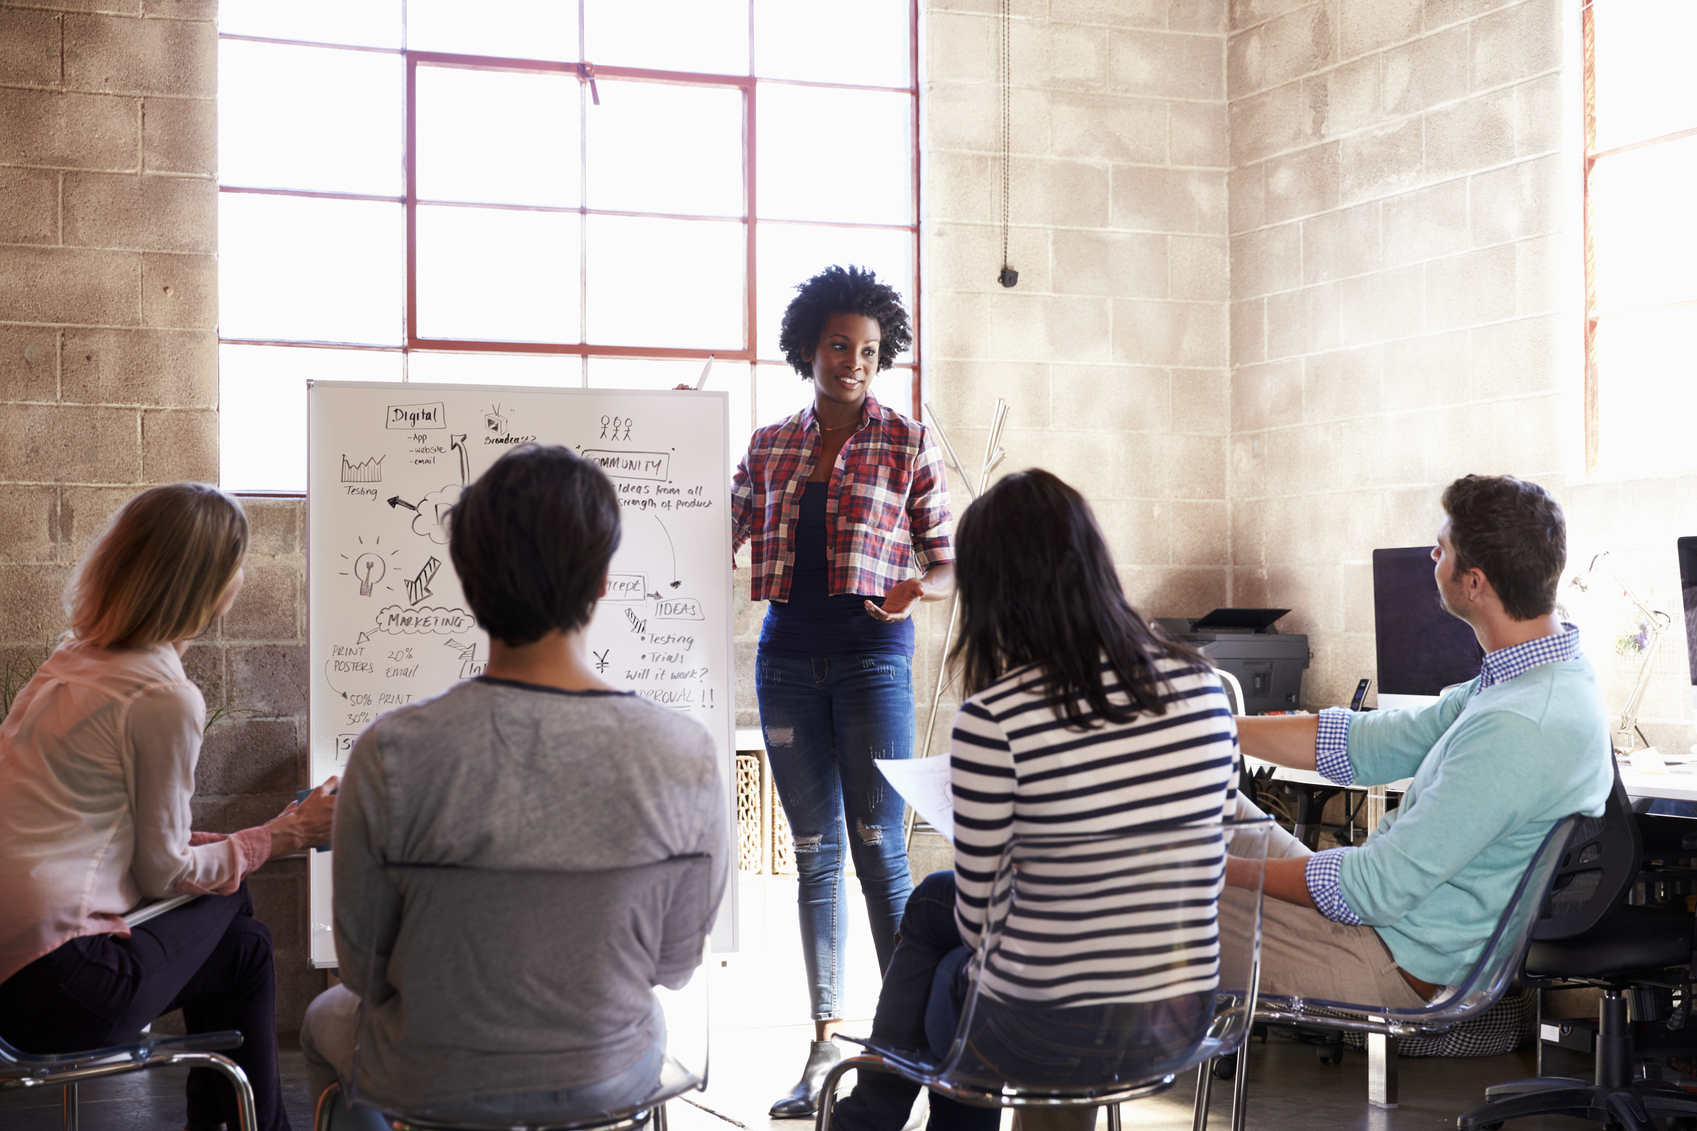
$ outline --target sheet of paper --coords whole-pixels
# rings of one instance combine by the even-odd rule
[[[123,917],[126,926],[132,930],[147,921],[198,898],[196,894],[190,894],[171,897],[144,904],[134,909]]]
[[[953,816],[950,760],[946,755],[898,760],[876,760],[876,764],[892,786],[923,819],[952,842],[953,838]]]

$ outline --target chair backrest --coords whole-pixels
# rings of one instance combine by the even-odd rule
[[[1231,708],[1235,715],[1240,715],[1244,713],[1244,694],[1241,684],[1233,674],[1222,667],[1214,669],[1220,680],[1223,688],[1227,693]]]
[[[1542,941],[1573,938],[1595,927],[1627,896],[1636,881],[1642,864],[1643,846],[1638,821],[1617,771],[1601,817],[1576,816],[1574,827],[1566,843],[1547,900],[1531,937]]]
[[[452,1080],[459,1097],[558,1089],[564,1060],[578,1069],[603,1061],[610,1065],[602,1080],[627,1068],[652,1034],[651,1012],[657,1008],[667,1021],[667,1061],[661,1080],[675,1085],[674,1095],[706,1083],[706,978],[696,973],[716,909],[709,902],[713,861],[705,855],[681,857],[629,868],[580,872],[493,870],[453,867],[391,866],[385,871],[400,896],[399,928],[388,954],[375,954],[362,1007],[351,1100],[424,1120],[461,1107],[459,1098],[438,1103],[400,1095],[394,1080],[426,1064]],[[477,1126],[462,1117],[454,1125]]]
[[[1078,1098],[1106,1095],[1163,1080],[1196,1063],[1238,1047],[1250,1028],[1258,978],[1261,885],[1271,821],[1219,822],[1102,834],[1016,837],[1003,852],[989,899],[982,936],[970,967],[970,986],[949,1053],[937,1074],[937,1082],[960,1093]],[[1229,861],[1234,886],[1225,885]]]
[[[1584,818],[1568,816],[1555,823],[1533,855],[1476,962],[1455,993],[1420,1008],[1387,1008],[1381,1004],[1263,996],[1260,1001],[1261,1018],[1272,1021],[1307,1021],[1338,1030],[1404,1035],[1437,1034],[1494,1006],[1517,977],[1577,822]]]

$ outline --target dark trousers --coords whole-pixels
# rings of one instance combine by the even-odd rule
[[[253,1088],[261,1131],[290,1131],[283,1105],[277,1059],[272,938],[268,928],[253,917],[253,905],[245,882],[234,895],[203,897],[139,925],[127,939],[105,934],[74,938],[0,983],[0,1036],[22,1050],[35,1053],[77,1052],[134,1041],[142,1028],[161,1015],[181,1008],[189,1034],[237,1029],[245,1037],[241,1048],[225,1053],[245,1071]],[[200,1131],[225,1123],[235,1131],[238,1116],[229,1080],[213,1069],[193,1069],[187,1081],[188,1127]]]
[[[896,944],[881,990],[870,1035],[874,1043],[925,1060],[934,1060],[926,1022],[937,970],[963,945],[954,917],[956,889],[952,870],[930,874],[912,891],[900,922]],[[901,1131],[917,1096],[919,1085],[883,1072],[859,1072],[853,1092],[835,1105],[832,1131]],[[1000,1122],[1001,1110],[963,1104],[934,1093],[929,1097],[929,1131],[995,1131]]]

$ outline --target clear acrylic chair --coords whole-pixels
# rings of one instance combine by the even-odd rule
[[[995,876],[981,941],[969,964],[969,990],[947,1055],[934,1064],[909,1052],[866,1044],[866,1053],[841,1060],[824,1081],[816,1128],[828,1131],[840,1077],[849,1070],[895,1073],[948,1098],[984,1107],[1051,1108],[1107,1106],[1111,1131],[1120,1131],[1119,1103],[1165,1091],[1184,1070],[1238,1047],[1249,1032],[1258,979],[1261,885],[1271,820],[1261,818],[1105,834],[1016,837],[1004,850]],[[1089,953],[1090,979],[1070,982],[1066,997],[1045,1000],[1041,987],[1070,958],[1026,929],[1077,913],[1081,897],[1099,909],[1075,938]],[[1083,1041],[1090,1051],[1077,1071],[1059,1080],[1019,1054],[1035,1042]],[[1234,858],[1241,888],[1224,886],[1227,856]],[[1099,911],[1102,897],[1124,903],[1105,917]],[[1219,908],[1229,901],[1239,913],[1223,919]]]
[[[127,1044],[68,1054],[29,1054],[16,1049],[0,1039],[0,1089],[63,1087],[63,1127],[68,1131],[76,1131],[78,1125],[77,1088],[80,1081],[130,1073],[156,1067],[202,1067],[221,1072],[229,1079],[236,1095],[240,1131],[257,1131],[254,1095],[243,1069],[219,1053],[240,1047],[244,1038],[235,1030],[184,1036],[150,1038]]]
[[[1370,1046],[1369,1101],[1377,1106],[1396,1106],[1395,1041],[1399,1037],[1440,1035],[1461,1022],[1477,1017],[1496,1004],[1517,977],[1541,911],[1549,897],[1570,837],[1581,817],[1572,815],[1555,823],[1528,865],[1476,963],[1455,992],[1417,1009],[1266,994],[1260,995],[1255,1008],[1255,1024],[1292,1025],[1366,1034]],[[1246,1122],[1248,1043],[1237,1056],[1232,1119],[1232,1131],[1243,1131]],[[1199,1073],[1193,1115],[1193,1131],[1203,1131],[1206,1125],[1213,1075],[1207,1068]],[[1331,1016],[1340,1011],[1354,1016]]]
[[[471,869],[429,869],[430,896],[402,910],[403,928],[426,933],[473,929],[506,956],[508,974],[496,983],[513,997],[502,1006],[532,1021],[576,975],[574,957],[554,944],[567,920],[608,924],[609,937],[625,932],[649,946],[658,984],[652,990],[666,1027],[666,1046],[654,1089],[633,1104],[584,1116],[542,1112],[517,1115],[468,1113],[462,1105],[444,1106],[370,1096],[361,1086],[362,1053],[373,1044],[368,1010],[361,1006],[354,1074],[344,1098],[335,1085],[320,1100],[315,1120],[316,1131],[339,1131],[344,1127],[384,1127],[399,1131],[613,1131],[650,1126],[666,1131],[666,1101],[707,1087],[707,976],[701,966],[716,909],[709,903],[713,858],[700,854],[602,872],[493,872]],[[453,1018],[423,1018],[424,1026],[438,1032],[452,1027]],[[652,900],[662,909],[663,929],[643,913]],[[419,1020],[409,1002],[408,1023]],[[384,984],[373,974],[366,985]],[[491,900],[490,891],[506,893]]]

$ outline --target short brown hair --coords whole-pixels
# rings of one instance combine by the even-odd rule
[[[1540,485],[1510,476],[1465,476],[1448,485],[1441,500],[1450,521],[1450,538],[1458,574],[1478,567],[1490,582],[1510,618],[1524,621],[1544,616],[1552,612],[1566,556],[1565,521],[1560,504]]]
[[[481,627],[511,647],[534,642],[553,629],[570,632],[587,623],[600,594],[599,586],[620,540],[619,502],[613,484],[599,467],[564,446],[527,445],[507,452],[467,489],[451,512],[449,551],[466,597]]]
[[[220,599],[246,557],[249,531],[245,513],[236,498],[208,484],[183,482],[151,488],[132,498],[119,510],[79,567],[65,598],[75,638],[104,648],[129,649],[196,636],[206,628]]]

